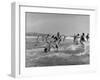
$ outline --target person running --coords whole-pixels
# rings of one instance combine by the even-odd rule
[[[87,42],[89,39],[89,32],[86,36]]]
[[[61,41],[61,39],[60,32],[57,32],[56,36],[53,37],[53,39],[54,39],[52,43],[53,43],[53,44],[57,50],[57,52]]]
[[[85,38],[85,34],[83,32],[80,38],[80,42],[83,47],[84,47]]]
[[[77,37],[74,33],[73,39],[74,37],[73,41],[75,44],[76,40],[76,36]]]
[[[79,39],[80,34],[77,34],[76,41],[76,45],[80,44],[79,43],[78,39]]]
[[[46,43],[50,35],[48,33],[45,37],[45,41]]]
[[[74,36],[74,43],[78,45],[78,42],[79,34],[75,35]]]

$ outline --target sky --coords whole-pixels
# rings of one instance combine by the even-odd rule
[[[86,33],[89,33],[89,23],[90,25],[89,21],[90,23],[89,19],[90,21],[89,17],[90,19],[89,15],[85,15],[73,14],[64,14],[48,13],[38,13],[26,12],[25,15],[25,20],[26,30],[25,28],[26,33],[30,32],[45,33],[51,33],[56,34],[54,33],[60,32],[62,34],[71,35],[75,33],[84,33],[82,32]]]

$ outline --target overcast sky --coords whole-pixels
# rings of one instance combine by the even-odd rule
[[[89,33],[89,15],[83,15],[67,14],[56,14],[52,13],[54,14],[46,13],[33,13],[27,12],[26,15],[26,23],[25,21],[26,25],[26,32],[31,32],[46,33],[55,33],[60,32],[62,34],[70,35],[76,33],[83,33],[81,32]]]

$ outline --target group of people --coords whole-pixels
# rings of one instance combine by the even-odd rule
[[[76,44],[80,44],[79,43],[84,47],[84,43],[87,41],[89,41],[89,34],[88,32],[86,36],[85,33],[80,34],[82,35],[79,34],[75,35],[74,36],[73,42]]]
[[[51,47],[56,48],[57,52],[58,51],[59,45],[61,41],[61,37],[60,32],[56,32],[58,33],[55,35],[49,35],[49,33],[46,37],[46,39],[47,47],[44,48],[44,52],[49,52],[51,48]]]
[[[58,51],[59,46],[62,40],[63,40],[61,35],[60,32],[56,32],[58,33],[56,35],[52,35],[48,34],[47,35],[45,38],[45,40],[47,45],[48,46],[44,48],[44,52],[49,52],[51,48],[54,48]],[[89,34],[88,32],[85,36],[85,33],[81,33],[83,34],[78,34],[74,35],[73,40],[73,41],[76,45],[81,44],[84,48],[84,43],[87,41],[89,41]]]

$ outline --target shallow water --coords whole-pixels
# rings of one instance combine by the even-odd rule
[[[83,48],[81,45],[77,45],[73,44],[72,40],[67,40],[61,43],[59,48],[57,52],[56,50],[52,48],[50,52],[46,53],[42,50],[44,50],[44,44],[46,43],[38,43],[39,44],[35,46],[34,47],[35,43],[36,45],[37,43],[32,42],[26,44],[31,44],[32,46],[29,45],[29,48],[26,48],[25,59],[26,64],[24,65],[27,67],[33,67],[48,66],[52,66],[67,65],[79,65],[88,64],[90,63],[89,58],[89,45],[87,45],[87,48]],[[80,54],[85,53],[82,55]],[[88,42],[87,44],[89,44]]]

